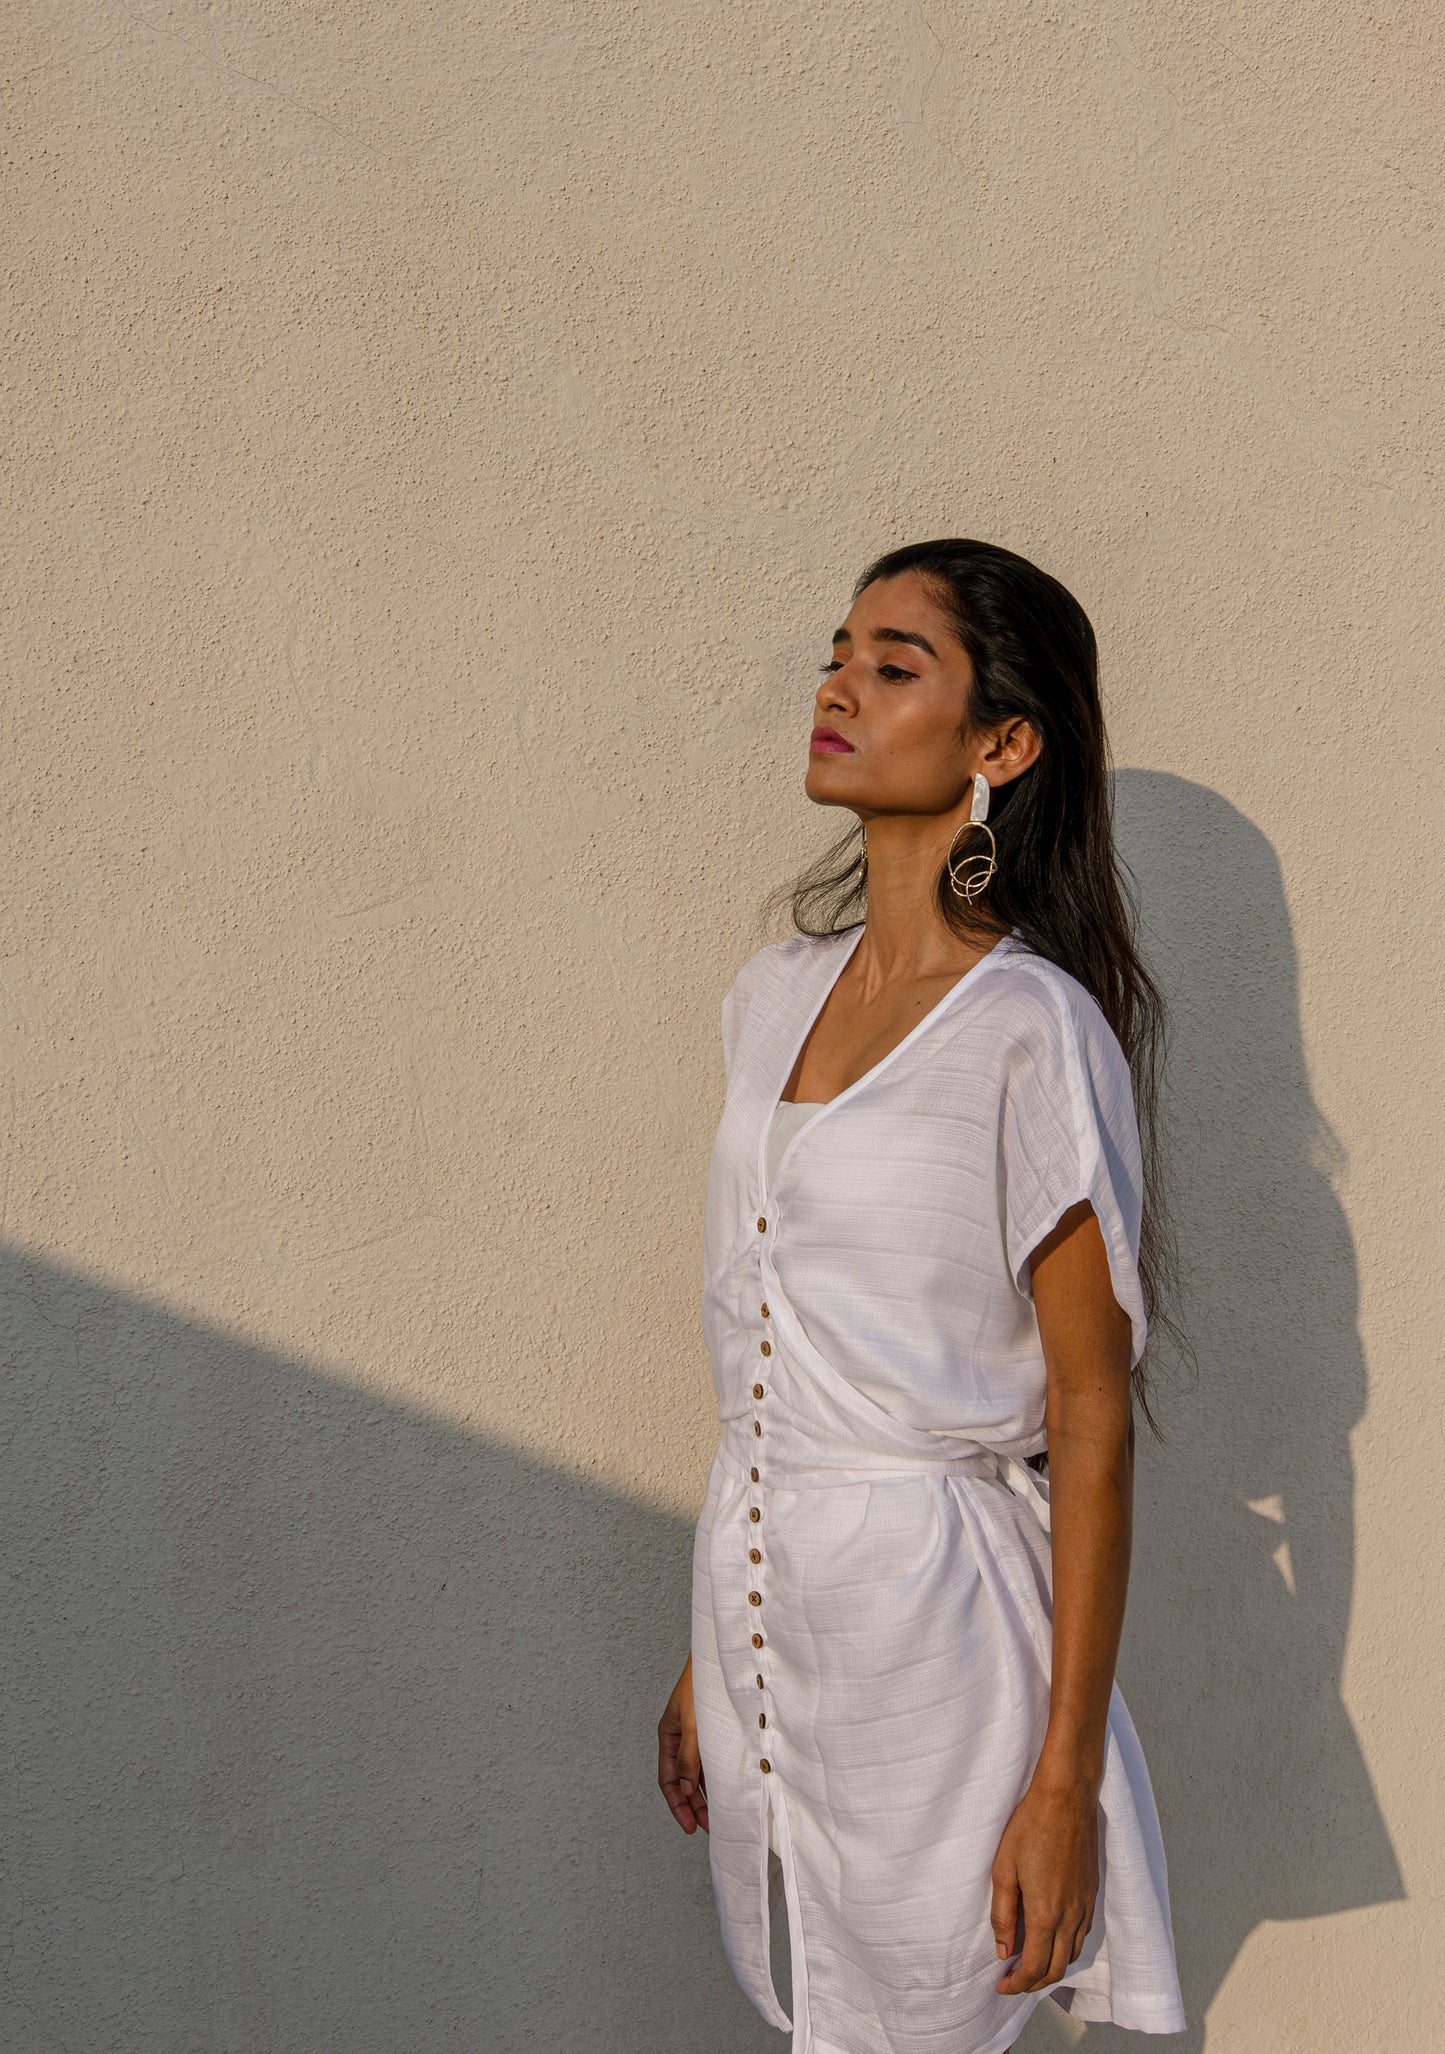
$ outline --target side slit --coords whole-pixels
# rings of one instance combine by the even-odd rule
[[[790,1827],[786,1803],[779,1800],[776,1810],[788,1923],[793,2039],[791,2054],[812,2054],[813,2043],[806,1957]]]
[[[793,2022],[784,2009],[778,1996],[773,1978],[771,1957],[774,1890],[771,1864],[777,1859],[784,1868],[784,1886],[786,1890],[786,1867],[772,1854],[770,1825],[773,1815],[772,1792],[768,1778],[762,1778],[760,1796],[760,1836],[761,1844],[760,1879],[762,1938],[762,1967],[767,1980],[767,1991],[783,2030],[792,2030]],[[783,1830],[779,1828],[779,1847],[784,1845]],[[791,1920],[790,1916],[790,1949],[791,1945]]]

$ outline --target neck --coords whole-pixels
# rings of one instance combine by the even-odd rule
[[[868,990],[896,982],[957,973],[985,954],[1004,931],[1002,925],[972,941],[958,936],[945,922],[936,903],[936,882],[958,822],[927,817],[902,817],[868,823],[867,852],[867,911],[864,935],[857,945],[850,968]]]

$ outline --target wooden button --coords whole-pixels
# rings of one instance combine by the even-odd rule
[[[751,1481],[756,1482],[760,1480],[758,1468],[752,1467],[750,1470]]]
[[[756,1437],[761,1437],[762,1432],[761,1423],[754,1421],[754,1432]]]
[[[762,1600],[761,1594],[755,1591],[748,1592],[748,1600],[750,1604],[756,1607],[761,1605]]]
[[[763,1302],[760,1308],[761,1316],[765,1318],[770,1316],[769,1308],[766,1302]]]
[[[760,1344],[760,1353],[764,1356],[770,1356],[771,1350],[770,1344],[767,1340],[763,1340]]]
[[[759,1383],[755,1383],[752,1389],[752,1394],[755,1399],[761,1399],[764,1395],[764,1387]]]
[[[757,1221],[757,1228],[760,1233],[765,1231],[767,1222],[765,1216],[758,1216]]]
[[[759,1714],[758,1718],[758,1722],[760,1729],[765,1729],[767,1722],[765,1714]]]
[[[749,1549],[749,1560],[755,1564],[761,1561],[761,1556],[760,1551],[756,1548]]]
[[[756,1633],[751,1636],[751,1644],[756,1648],[760,1648],[763,1644],[763,1639],[761,1635]]]
[[[749,1520],[753,1523],[759,1523],[761,1515],[759,1508],[754,1507],[749,1509]]]
[[[759,1766],[762,1773],[771,1773],[771,1764],[765,1757],[760,1760]]]
[[[760,1689],[764,1688],[764,1677],[759,1673],[755,1678],[756,1686]]]

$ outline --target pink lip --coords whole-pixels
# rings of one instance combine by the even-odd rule
[[[833,730],[825,726],[813,729],[810,745],[810,753],[854,753],[853,747]]]

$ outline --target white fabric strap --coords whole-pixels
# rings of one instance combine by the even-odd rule
[[[1027,1503],[1046,1532],[1051,1532],[1051,1518],[1047,1481],[1021,1459],[1011,1456],[998,1456],[998,1476],[1012,1492]]]

